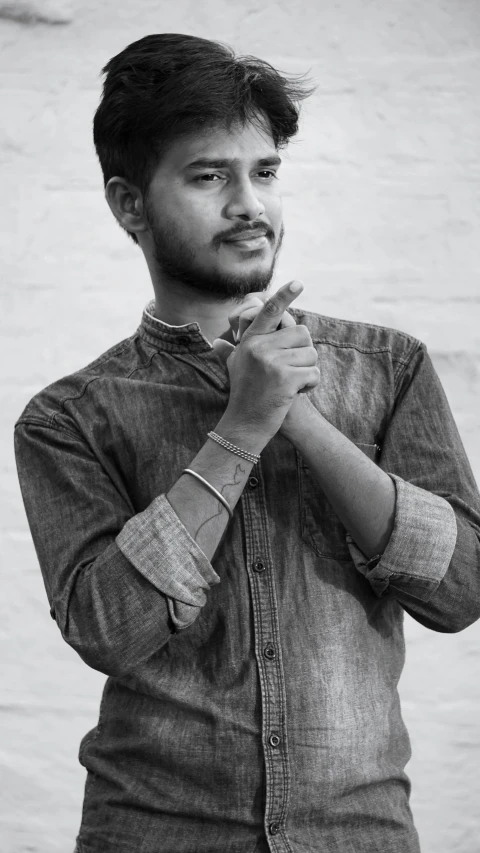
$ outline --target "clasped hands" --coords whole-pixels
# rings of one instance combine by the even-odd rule
[[[253,321],[267,300],[271,295],[264,292],[252,292],[228,315],[228,319],[232,335],[235,341],[235,346],[225,339],[226,333],[214,341],[214,348],[225,364],[233,349],[241,340],[244,333]],[[304,421],[307,410],[312,409],[316,410],[306,393],[297,393],[279,430],[285,437],[291,438],[296,428],[300,428]],[[294,318],[285,310],[277,329],[296,325]]]

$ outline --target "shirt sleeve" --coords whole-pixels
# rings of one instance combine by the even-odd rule
[[[164,495],[158,495],[144,511],[136,514],[127,495],[122,494],[88,444],[73,432],[49,425],[21,420],[16,424],[14,442],[18,476],[27,518],[43,577],[52,615],[65,639],[88,665],[108,675],[121,675],[146,660],[167,642],[173,631],[185,628],[194,621],[205,602],[207,588],[220,580],[206,556],[190,535]]]
[[[140,573],[166,596],[170,614],[175,627],[179,630],[188,626],[195,620],[200,608],[206,603],[205,591],[212,585],[218,583],[220,579],[201,549],[193,539],[171,506],[166,496],[162,494],[154,499],[144,512],[138,514],[128,520],[115,540],[119,548]],[[166,566],[170,567],[168,573],[164,570]]]
[[[451,632],[461,630],[480,618],[480,494],[443,388],[424,344],[420,344],[400,377],[392,415],[384,436],[378,465],[390,475],[395,485],[396,501],[393,531],[383,554],[368,559],[347,534],[347,542],[354,565],[367,579],[378,596],[394,595],[408,613],[425,626],[438,631]]]

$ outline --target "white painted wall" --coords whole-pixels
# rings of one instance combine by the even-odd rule
[[[0,18],[1,309],[2,341],[2,405],[0,414],[2,595],[0,602],[1,763],[0,850],[5,853],[71,853],[80,818],[85,773],[76,760],[80,737],[95,724],[103,677],[85,666],[62,640],[50,615],[20,496],[13,455],[13,424],[29,398],[43,386],[91,361],[138,326],[144,304],[153,294],[141,254],[114,223],[103,198],[101,176],[91,140],[91,121],[100,93],[99,71],[108,59],[129,43],[151,32],[183,32],[230,42],[239,52],[257,55],[290,73],[310,70],[320,86],[306,107],[300,133],[282,170],[287,233],[278,270],[277,285],[297,276],[307,285],[299,304],[321,313],[393,326],[425,340],[440,374],[475,473],[480,481],[480,219],[480,6],[477,0],[323,0],[295,0],[261,3],[244,0],[110,0],[70,3],[57,0],[0,4],[0,14],[25,7],[65,24],[25,23]],[[413,783],[412,807],[425,853],[478,853],[480,849],[480,623],[452,636],[427,631],[406,615],[407,663],[400,687],[404,714],[415,754],[407,768]]]

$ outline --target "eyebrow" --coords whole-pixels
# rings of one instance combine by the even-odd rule
[[[226,168],[239,165],[241,162],[238,158],[230,159],[226,158],[220,159],[212,159],[200,158],[188,164],[185,168],[186,170],[207,169],[217,169]],[[280,166],[282,162],[281,158],[277,155],[274,155],[258,159],[255,165],[264,167],[273,166]]]

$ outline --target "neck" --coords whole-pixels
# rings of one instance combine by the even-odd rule
[[[213,295],[201,293],[180,283],[176,283],[167,288],[156,283],[154,287],[155,297],[155,317],[171,325],[183,325],[188,323],[197,322],[205,338],[211,343],[215,339],[228,333],[227,339],[233,343],[228,318],[238,303],[232,300],[226,301],[220,301]]]

